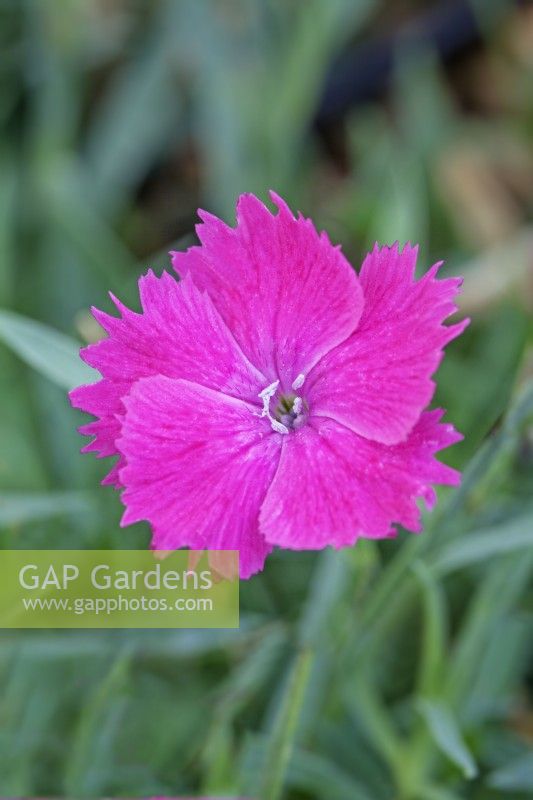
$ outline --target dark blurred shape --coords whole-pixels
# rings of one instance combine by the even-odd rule
[[[480,22],[481,12],[475,12],[472,0],[452,0],[452,2],[444,2],[415,17],[396,31],[356,45],[339,58],[333,66],[327,79],[322,99],[316,117],[316,123],[321,130],[345,115],[351,108],[380,96],[387,89],[393,73],[396,51],[399,46],[415,48],[426,45],[437,53],[444,62],[450,61],[481,41],[482,35]],[[529,4],[530,0],[512,0],[508,3],[487,2],[483,12],[487,25],[493,26],[511,6]]]

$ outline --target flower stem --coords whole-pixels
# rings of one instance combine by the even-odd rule
[[[272,734],[265,759],[261,791],[259,796],[261,800],[280,800],[282,793],[285,775],[289,762],[297,729],[304,697],[310,673],[314,655],[311,649],[303,649],[297,655],[284,692],[277,717],[274,723]]]

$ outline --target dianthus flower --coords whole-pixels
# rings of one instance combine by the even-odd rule
[[[374,247],[357,275],[340,250],[301,215],[295,218],[283,200],[271,193],[279,212],[273,215],[253,194],[238,199],[236,228],[203,211],[197,231],[201,245],[170,255],[180,281],[165,272],[158,278],[151,270],[138,281],[142,313],[131,311],[112,296],[120,317],[92,310],[108,337],[81,350],[82,359],[101,373],[102,381],[75,389],[70,395],[73,405],[98,418],[79,430],[95,438],[83,450],[119,458],[104,482],[120,488],[126,509],[121,525],[147,520],[153,531],[153,549],[239,549],[241,575],[245,578],[260,570],[274,545],[295,550],[350,547],[361,537],[376,539],[395,535],[395,523],[415,532],[421,529],[419,497],[431,508],[437,499],[432,484],[458,484],[459,473],[435,459],[435,453],[462,438],[450,424],[441,424],[442,410],[425,411],[436,389],[431,377],[441,361],[444,346],[465,328],[467,320],[445,327],[442,322],[457,309],[453,301],[462,279],[437,279],[438,263],[416,281],[417,247]]]

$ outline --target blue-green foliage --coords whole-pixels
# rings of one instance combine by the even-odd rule
[[[128,796],[196,791],[313,800],[490,800],[533,796],[533,769],[525,730],[531,735],[532,596],[533,532],[533,413],[531,295],[523,292],[524,242],[532,242],[520,180],[512,203],[490,170],[514,159],[515,173],[532,168],[524,152],[532,124],[526,60],[514,60],[478,2],[487,53],[511,60],[513,101],[498,107],[492,120],[461,112],[432,49],[399,50],[387,107],[377,101],[355,108],[344,122],[349,171],[338,175],[311,128],[327,70],[344,45],[366,34],[384,4],[369,0],[159,0],[153,3],[4,0],[0,5],[2,48],[0,85],[0,540],[3,547],[145,547],[149,537],[145,526],[119,531],[120,500],[111,489],[97,487],[107,468],[91,456],[79,456],[81,415],[69,407],[65,391],[92,374],[75,355],[81,341],[92,334],[89,305],[109,308],[108,289],[135,305],[136,277],[145,267],[165,264],[161,252],[191,243],[197,204],[231,218],[237,193],[275,189],[329,230],[355,264],[372,241],[419,240],[423,265],[446,257],[449,271],[466,274],[465,310],[474,322],[440,368],[438,398],[466,439],[444,458],[465,472],[461,489],[443,493],[420,538],[402,533],[396,542],[362,542],[349,552],[275,553],[262,574],[243,586],[241,631],[77,632],[0,633],[0,795]]]

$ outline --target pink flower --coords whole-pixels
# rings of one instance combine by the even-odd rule
[[[439,365],[445,345],[463,331],[468,320],[446,327],[441,323],[457,309],[453,302],[462,279],[437,280],[438,264],[415,281],[416,246],[373,248],[357,275],[340,251],[301,214],[296,220],[282,199],[271,193],[280,212],[273,214],[253,195],[240,196],[235,229],[203,211],[197,231],[202,244],[172,255],[172,265],[182,278],[179,282],[166,272],[159,278],[150,271],[138,281],[143,313],[132,312],[113,297],[121,317],[93,312],[109,337],[82,350],[82,358],[104,376],[98,383],[77,388],[70,395],[73,404],[98,418],[79,430],[95,437],[83,450],[119,458],[105,481],[121,489],[125,511],[121,525],[147,520],[152,524],[154,549],[239,549],[242,578],[259,571],[274,545],[297,550],[352,546],[359,537],[378,538],[393,536],[395,523],[417,532],[421,527],[418,497],[432,508],[436,499],[432,483],[458,485],[459,473],[434,459],[435,453],[462,438],[450,424],[441,424],[441,410],[425,411],[436,389],[431,377]]]

